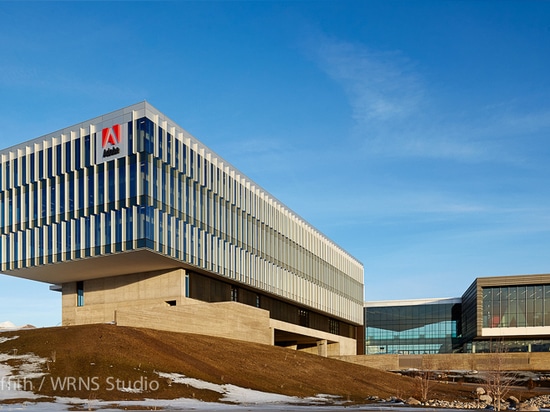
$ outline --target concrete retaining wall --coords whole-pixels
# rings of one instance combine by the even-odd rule
[[[439,370],[490,370],[494,368],[496,357],[500,357],[501,366],[503,370],[540,371],[550,371],[550,353],[546,352],[533,352],[531,353],[512,353],[490,354],[486,353],[464,354],[409,355],[367,355],[345,356],[334,356],[334,358],[349,362],[384,370],[398,370],[411,368]]]
[[[273,332],[269,325],[269,312],[234,302],[219,302],[217,303],[200,303],[183,306],[140,309],[140,310],[131,309],[127,310],[121,309],[117,310],[115,315],[117,325],[123,326],[140,327],[177,332],[202,334],[271,345],[273,344]]]

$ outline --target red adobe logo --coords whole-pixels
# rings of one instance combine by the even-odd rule
[[[102,131],[102,147],[105,148],[109,142],[113,146],[117,145],[117,144],[121,143],[121,126],[122,125],[118,124],[108,128],[104,128]]]

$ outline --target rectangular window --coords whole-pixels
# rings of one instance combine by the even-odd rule
[[[90,166],[91,162],[91,139],[90,135],[86,135],[84,138],[84,166]]]
[[[94,170],[92,169],[88,171],[87,181],[88,195],[88,207],[93,209],[94,205],[94,193],[95,189],[94,182]]]
[[[76,283],[77,295],[77,306],[80,307],[84,306],[84,283],[83,281],[79,281]]]
[[[158,198],[158,185],[159,181],[158,172],[158,162],[156,158],[155,158],[152,165],[153,169],[153,179],[152,177],[153,183],[153,191],[151,195],[151,199],[157,200]]]
[[[75,173],[70,173],[67,178],[66,183],[67,181],[68,189],[69,193],[67,201],[68,203],[68,210],[66,211],[70,212],[69,218],[73,218],[74,216],[75,204],[76,199],[75,198],[75,183],[76,185],[75,178],[76,177]]]
[[[30,158],[30,177],[29,181],[32,182],[35,180],[35,166],[36,168],[35,161],[35,153],[31,153]],[[0,179],[1,181],[1,176]]]
[[[55,155],[56,173],[57,175],[61,175],[62,171],[62,148],[61,144],[60,144],[55,147],[56,151]]]
[[[18,159],[14,159],[12,162],[13,180],[13,187],[15,187],[19,186],[19,180],[18,163]]]
[[[231,301],[238,302],[238,288],[232,286],[231,289]]]
[[[119,197],[119,201],[123,202],[126,198],[126,169],[125,160],[126,159],[122,158],[117,160],[117,169],[119,176],[118,185]]]
[[[84,219],[84,241],[85,255],[86,257],[90,256],[91,252],[92,243],[91,242],[92,226],[91,228],[92,222],[90,216],[86,216]]]
[[[113,242],[112,235],[111,236],[112,228],[112,222],[111,213],[108,213],[104,214],[104,226],[103,224],[104,231],[103,235],[105,248],[105,252],[103,253],[111,253],[113,250],[112,246]],[[98,235],[101,236],[101,232],[99,230]]]
[[[125,239],[128,243],[129,240],[130,242],[134,239],[133,230],[133,210],[132,208],[128,208],[127,210],[126,208],[126,230]],[[127,247],[130,248],[131,246]]]
[[[335,334],[339,334],[339,323],[338,321],[333,319],[329,319],[329,333]]]
[[[115,200],[115,161],[111,161],[106,163],[107,169],[107,180],[108,178],[107,186],[108,198],[107,202],[114,202]],[[110,205],[109,209],[114,208],[114,204],[112,207]]]
[[[21,159],[21,165],[22,179],[22,183],[23,185],[27,183],[27,157],[25,156],[24,155]]]
[[[71,163],[71,152],[70,141],[66,141],[68,142],[65,142],[65,172],[68,172],[72,170]],[[61,160],[62,159],[58,159],[59,163]]]
[[[38,152],[38,179],[42,179],[44,175],[44,150],[43,152],[42,150]]]
[[[301,309],[299,311],[299,322],[300,326],[309,327],[309,312],[305,310]]]
[[[50,182],[50,210],[49,215],[52,220],[55,220],[56,214],[56,205],[57,201],[56,196],[56,179],[51,177]]]
[[[190,278],[188,273],[186,273],[185,276],[185,297],[189,298],[190,296]]]
[[[175,149],[175,167],[178,171],[180,167],[180,158],[181,144],[182,143],[177,140],[175,140],[175,145],[174,143]]]
[[[57,180],[56,186],[59,188],[59,202],[60,208],[59,206],[59,211],[61,214],[65,213],[65,199],[66,201],[65,192],[66,184],[65,180],[63,176],[58,176],[56,180]]]
[[[47,162],[46,168],[47,166],[47,172],[46,177],[52,177],[53,175],[53,160],[52,149],[51,147],[47,149],[47,159],[46,164]]]
[[[78,186],[78,203],[75,209],[76,210],[80,210],[85,208],[86,207],[85,202],[85,193],[84,170],[82,169],[83,170],[78,170],[77,174]]]
[[[5,225],[5,196],[3,191],[0,191],[0,229],[3,229]],[[2,233],[4,233],[3,230]],[[1,254],[0,257],[1,259]],[[0,251],[1,253],[1,249]]]
[[[114,226],[115,232],[115,250],[118,252],[122,250],[123,233],[123,229],[122,210],[117,210],[115,213],[115,228]]]
[[[81,139],[77,138],[74,143],[74,147],[75,165],[74,164],[75,170],[76,170],[80,169],[81,165]]]
[[[143,156],[143,157],[140,163],[140,179],[143,185],[143,189],[142,194],[147,196],[150,195],[149,186],[149,165],[148,160],[146,156]]]
[[[105,178],[104,165],[103,163],[98,165],[97,170],[97,200],[96,204],[102,206],[105,202]],[[102,210],[106,210],[104,209],[99,209]]]
[[[163,157],[163,139],[164,135],[163,133],[164,131],[159,125],[158,130],[158,137],[157,135],[158,141],[158,156],[159,158],[164,160]]]
[[[172,135],[169,133],[167,133],[167,162],[171,164],[172,162]]]
[[[80,253],[81,245],[81,223],[80,219],[76,219],[74,224],[75,232],[75,236],[74,247],[75,251],[79,254]],[[72,248],[72,245],[69,246]],[[69,250],[69,249],[70,248],[66,249]]]
[[[130,174],[129,181],[129,197],[132,199],[136,197],[137,195],[137,189],[136,172],[137,168],[135,155],[133,155],[130,161],[129,170]],[[135,198],[132,202],[134,202],[130,204],[135,204]]]
[[[128,127],[128,142],[127,140],[128,148],[128,153],[134,153],[133,144],[133,123],[134,122],[130,121],[127,123]]]
[[[6,189],[10,189],[12,187],[11,182],[10,163],[12,162],[8,161],[4,164],[6,165]]]

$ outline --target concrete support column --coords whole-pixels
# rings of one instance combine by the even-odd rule
[[[317,343],[318,355],[323,357],[327,357],[328,355],[328,347],[327,340],[318,340]]]

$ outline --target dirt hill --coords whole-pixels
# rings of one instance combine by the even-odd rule
[[[373,395],[385,398],[391,396],[403,397],[418,396],[417,380],[362,366],[281,348],[193,334],[184,334],[107,325],[89,325],[12,331],[0,333],[0,354],[34,354],[44,359],[40,367],[47,375],[33,379],[33,391],[45,397],[57,396],[117,400],[195,398],[207,401],[218,401],[222,395],[204,385],[179,384],[157,373],[176,373],[214,384],[229,384],[260,391],[308,398],[320,394],[338,395],[353,402],[364,403],[367,397]],[[471,399],[471,389],[450,385],[438,385],[432,392],[433,397],[441,399]],[[126,390],[113,389],[117,380],[130,388],[134,382],[140,382],[144,390],[138,393],[130,393]],[[20,360],[14,358],[6,362],[16,370],[23,371]],[[53,382],[69,384],[55,389]]]

